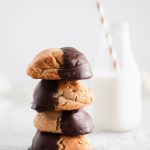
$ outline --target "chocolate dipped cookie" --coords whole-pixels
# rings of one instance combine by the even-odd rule
[[[93,101],[93,96],[92,92],[79,81],[54,80],[41,80],[36,87],[33,96],[32,109],[36,110],[37,112],[54,111],[69,110],[73,110],[81,108],[86,106],[92,103]]]
[[[85,135],[78,136],[72,137],[70,137],[58,134],[54,134],[43,132],[37,131],[37,132],[33,139],[31,147],[30,146],[29,150],[92,150],[92,148]]]
[[[83,53],[72,47],[64,47],[62,48],[52,48],[44,50],[37,55],[35,57],[32,62],[28,67],[27,70],[27,74],[33,78],[37,79],[56,80],[64,79],[71,80],[78,80],[91,78],[93,74],[92,73],[89,63]]]
[[[71,136],[87,134],[91,132],[92,132],[93,128],[93,121],[91,117],[87,112],[82,109],[78,110],[68,111],[58,111],[56,112],[52,111],[40,113],[37,114],[34,120],[34,124],[36,128],[40,131],[47,132],[55,133],[59,133],[64,135]]]

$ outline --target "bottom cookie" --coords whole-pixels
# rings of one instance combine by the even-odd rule
[[[32,142],[32,146],[28,149],[31,150],[92,150],[91,146],[87,139],[85,135],[71,137],[65,136],[59,134],[55,134],[43,132],[37,131],[36,135],[34,137]]]

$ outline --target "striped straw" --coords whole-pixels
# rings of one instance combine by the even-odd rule
[[[110,33],[110,28],[107,20],[104,14],[104,10],[101,0],[97,0],[97,9],[99,13],[99,20],[100,24],[102,24],[104,28],[105,32],[104,35],[105,33],[105,38],[108,45],[108,49],[111,57],[112,57],[113,68],[117,70],[118,72],[120,68],[120,66],[118,62],[116,50],[114,49],[113,44],[112,37]]]

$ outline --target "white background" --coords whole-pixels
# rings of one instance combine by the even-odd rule
[[[95,0],[0,0],[0,71],[4,73],[8,77],[10,81],[17,82],[23,81],[27,78],[25,74],[26,67],[36,53],[45,48],[52,47],[72,46],[76,47],[85,53],[91,61],[94,53],[98,46],[99,28],[97,10],[96,12]],[[103,0],[106,14],[110,22],[116,23],[125,22],[129,22],[131,29],[131,38],[133,51],[137,61],[141,68],[150,69],[150,63],[149,59],[150,55],[150,47],[149,43],[150,35],[150,0]]]

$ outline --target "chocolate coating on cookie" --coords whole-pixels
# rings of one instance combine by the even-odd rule
[[[32,147],[31,145],[30,150],[58,150],[58,147],[57,142],[59,141],[60,137],[60,135],[56,134],[52,134],[44,132],[37,131],[35,136],[34,137],[32,143]]]
[[[60,72],[60,77],[64,79],[72,79],[76,80],[81,79],[87,79],[92,77],[93,76],[90,65],[89,64],[89,63],[83,53],[82,53],[76,49],[72,47],[65,47],[61,48],[63,51],[63,59],[64,63],[62,68],[60,69],[59,74]]]
[[[60,125],[60,127],[62,131],[63,134],[71,136],[81,135],[86,134],[92,132],[93,128],[93,121],[89,114],[85,111],[82,109],[78,110],[68,111],[63,111],[62,114]]]
[[[58,105],[58,103],[57,99],[53,97],[53,94],[56,93],[58,86],[58,81],[56,80],[41,80],[36,87],[34,92],[33,95],[33,101],[32,106],[31,108],[39,112],[41,112],[50,110],[54,110],[56,108],[54,107]]]

